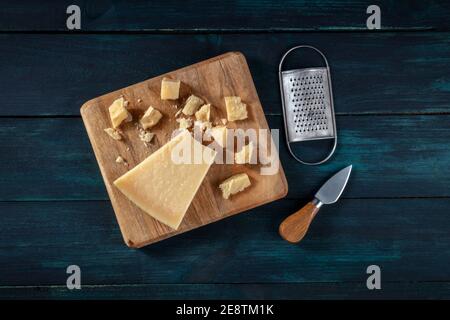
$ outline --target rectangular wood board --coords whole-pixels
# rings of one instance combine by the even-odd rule
[[[195,94],[211,104],[211,119],[214,124],[226,117],[224,96],[238,95],[247,106],[248,119],[228,123],[227,128],[258,129],[268,129],[268,125],[245,58],[240,52],[230,52],[201,62],[139,83],[107,94],[88,101],[81,108],[81,114],[119,224],[125,243],[130,247],[138,248],[210,223],[284,197],[288,190],[287,182],[281,164],[274,175],[260,175],[261,165],[213,164],[189,208],[178,230],[174,230],[154,219],[131,202],[114,186],[113,181],[138,164],[171,139],[172,131],[179,127],[175,115],[190,94]],[[133,116],[133,121],[120,126],[124,137],[121,141],[112,140],[103,130],[111,126],[108,108],[121,94],[129,102],[128,109]],[[147,147],[139,138],[136,123],[150,105],[160,110],[164,118],[150,131],[156,133],[153,140]],[[218,185],[229,176],[242,172],[248,173],[252,183],[249,188],[227,200],[223,199]],[[163,77],[181,80],[180,99],[169,101],[160,99],[161,81]],[[119,154],[127,161],[128,166],[115,161]]]

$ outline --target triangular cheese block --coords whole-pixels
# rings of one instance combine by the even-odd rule
[[[134,168],[114,181],[114,185],[130,200],[149,215],[174,229],[178,228],[185,214],[213,161],[216,155],[215,151],[203,145],[194,139],[187,130],[176,136]]]

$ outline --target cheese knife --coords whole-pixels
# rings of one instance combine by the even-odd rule
[[[279,232],[282,238],[291,243],[297,243],[303,239],[312,221],[323,204],[331,204],[336,202],[340,197],[347,184],[352,169],[352,165],[351,165],[339,171],[325,182],[315,195],[314,199],[307,204],[301,209],[288,217],[279,225]]]

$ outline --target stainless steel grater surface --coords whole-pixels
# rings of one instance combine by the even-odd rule
[[[309,46],[298,46],[289,50],[283,57],[279,65],[280,86],[281,92],[286,135],[289,150],[296,160],[302,163],[311,165],[323,163],[331,157],[335,149],[337,142],[334,110],[330,75],[328,63],[325,57],[320,51],[313,47]],[[306,162],[295,155],[291,149],[290,143],[320,139],[334,139],[334,145],[331,151],[326,158],[316,162]],[[282,69],[284,60],[291,51],[303,48],[313,50],[320,54],[325,63],[325,67],[316,67],[283,71]]]

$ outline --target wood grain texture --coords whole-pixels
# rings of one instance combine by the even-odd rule
[[[0,109],[0,116],[78,116],[80,105],[89,99],[225,52],[238,50],[245,54],[266,114],[281,114],[281,106],[277,70],[282,54],[291,47],[303,43],[311,44],[323,50],[330,62],[336,114],[439,113],[450,111],[450,38],[449,33],[407,33],[307,33],[300,35],[294,33],[272,34],[252,34],[144,35],[60,35],[0,34],[0,61],[4,76],[0,80],[3,99],[9,103]]]
[[[266,139],[270,140],[267,122],[244,56],[239,53],[232,52],[162,75],[88,101],[81,108],[82,119],[85,125],[121,230],[126,244],[131,247],[138,248],[170,237],[281,198],[287,194],[288,189],[282,166],[273,175],[261,175],[262,165],[233,165],[213,164],[196,194],[179,228],[175,230],[158,221],[139,208],[114,186],[112,182],[137,165],[171,139],[172,134],[178,127],[175,115],[189,95],[195,94],[212,105],[211,122],[221,124],[220,119],[227,117],[224,100],[225,96],[239,96],[247,105],[248,119],[228,123],[226,128],[249,130],[266,130]],[[162,112],[164,118],[151,130],[156,136],[148,148],[139,138],[137,130],[132,122],[121,126],[124,136],[123,143],[110,138],[103,130],[111,125],[108,108],[121,94],[130,104],[129,109],[135,120],[139,119],[150,105]],[[218,186],[224,180],[235,174],[244,172],[248,174],[252,184],[246,191],[235,195],[229,200],[224,200]],[[164,101],[160,100],[161,82],[164,77],[181,80],[183,85],[178,101]],[[128,166],[116,163],[115,159],[120,155],[127,161]],[[178,104],[178,109],[174,108],[173,104]]]
[[[382,33],[367,31],[365,9],[372,1],[271,1],[243,0],[226,5],[199,1],[178,11],[179,1],[166,1],[157,5],[152,1],[24,1],[5,0],[0,11],[0,85],[4,102],[0,108],[1,167],[0,204],[2,227],[0,235],[0,297],[8,299],[22,298],[100,298],[207,299],[211,298],[326,299],[362,298],[375,299],[450,299],[449,249],[449,162],[450,40],[449,32],[449,4],[445,1],[378,1],[382,11]],[[337,153],[328,164],[315,168],[300,166],[289,157],[282,141],[279,152],[290,184],[289,199],[266,205],[140,250],[130,250],[123,245],[119,228],[79,116],[79,106],[88,99],[228,51],[241,50],[246,56],[271,128],[281,128],[277,67],[282,52],[299,43],[312,44],[324,50],[331,63],[339,139]],[[284,217],[304,204],[328,176],[349,163],[357,164],[343,199],[331,207],[325,207],[300,246],[293,246],[281,240],[276,229]],[[82,13],[82,35],[67,31],[65,8],[72,3],[80,4]],[[82,269],[83,290],[66,290],[66,266],[77,263]],[[376,263],[382,267],[382,290],[366,290],[366,267]]]
[[[393,282],[415,284],[427,282],[450,282],[449,255],[450,236],[449,199],[342,199],[335,204],[321,208],[320,219],[313,222],[306,238],[298,245],[289,244],[279,237],[278,226],[288,213],[293,212],[305,202],[298,200],[285,200],[271,203],[178,236],[138,250],[131,250],[124,245],[109,201],[17,202],[1,202],[0,207],[2,214],[2,232],[0,236],[0,286],[53,285],[65,285],[67,277],[66,271],[67,265],[76,264],[82,269],[82,285],[154,284],[153,289],[161,284],[161,291],[142,293],[152,297],[170,295],[168,285],[187,284],[194,286],[188,292],[205,295],[194,284],[243,284],[300,283],[312,289],[321,283],[337,283],[345,288],[338,292],[344,296],[352,290],[352,286],[365,285],[367,265],[376,264],[382,268],[383,289],[379,294],[387,297],[393,292],[384,287],[384,283]],[[296,292],[298,296],[308,296],[308,292]]]
[[[318,212],[320,208],[319,208],[312,202],[308,202],[305,206],[289,216],[282,221],[279,227],[279,232],[281,237],[287,241],[293,243],[297,243],[303,239],[307,232],[311,223]]]
[[[448,147],[450,115],[437,115],[415,116],[337,116],[338,140],[337,152],[329,163],[315,167],[306,167],[298,164],[287,152],[282,130],[280,134],[280,157],[289,183],[289,198],[309,200],[328,177],[349,164],[353,164],[354,171],[343,196],[348,198],[411,197],[448,197],[450,180],[450,152]],[[109,200],[81,119],[2,119],[0,121],[0,138],[2,142],[2,165],[0,169],[3,184],[0,184],[0,201],[58,200]],[[283,129],[281,116],[267,116],[269,126],[273,129]]]
[[[189,5],[179,1],[114,1],[110,0],[92,1],[83,0],[73,1],[66,0],[58,1],[45,0],[38,3],[32,0],[20,1],[7,0],[2,2],[2,10],[0,16],[0,31],[9,30],[13,31],[24,30],[66,31],[66,8],[71,4],[80,5],[82,18],[82,31],[147,31],[174,32],[182,30],[194,32],[219,31],[281,31],[288,30],[292,31],[315,30],[329,31],[338,30],[362,30],[367,31],[366,22],[367,17],[366,8],[374,2],[367,0],[353,0],[347,1],[331,0],[295,1],[291,0],[282,2],[274,0],[266,1],[250,0],[232,1],[211,1],[201,0],[189,1]],[[448,18],[450,7],[446,1],[434,1],[380,0],[375,3],[381,7],[382,15],[381,26],[383,30],[402,29],[429,29],[448,30],[449,26]]]
[[[450,299],[450,282],[383,282],[383,290],[368,290],[364,282],[352,283],[341,283],[320,282],[316,283],[246,284],[147,284],[110,285],[102,286],[91,285],[83,286],[82,290],[67,290],[65,286],[0,287],[0,299],[97,299],[176,299],[180,300],[237,299],[257,300],[262,299],[284,300],[293,299],[331,299],[335,300],[354,299],[376,300],[381,299],[409,299],[413,300],[444,299]]]

